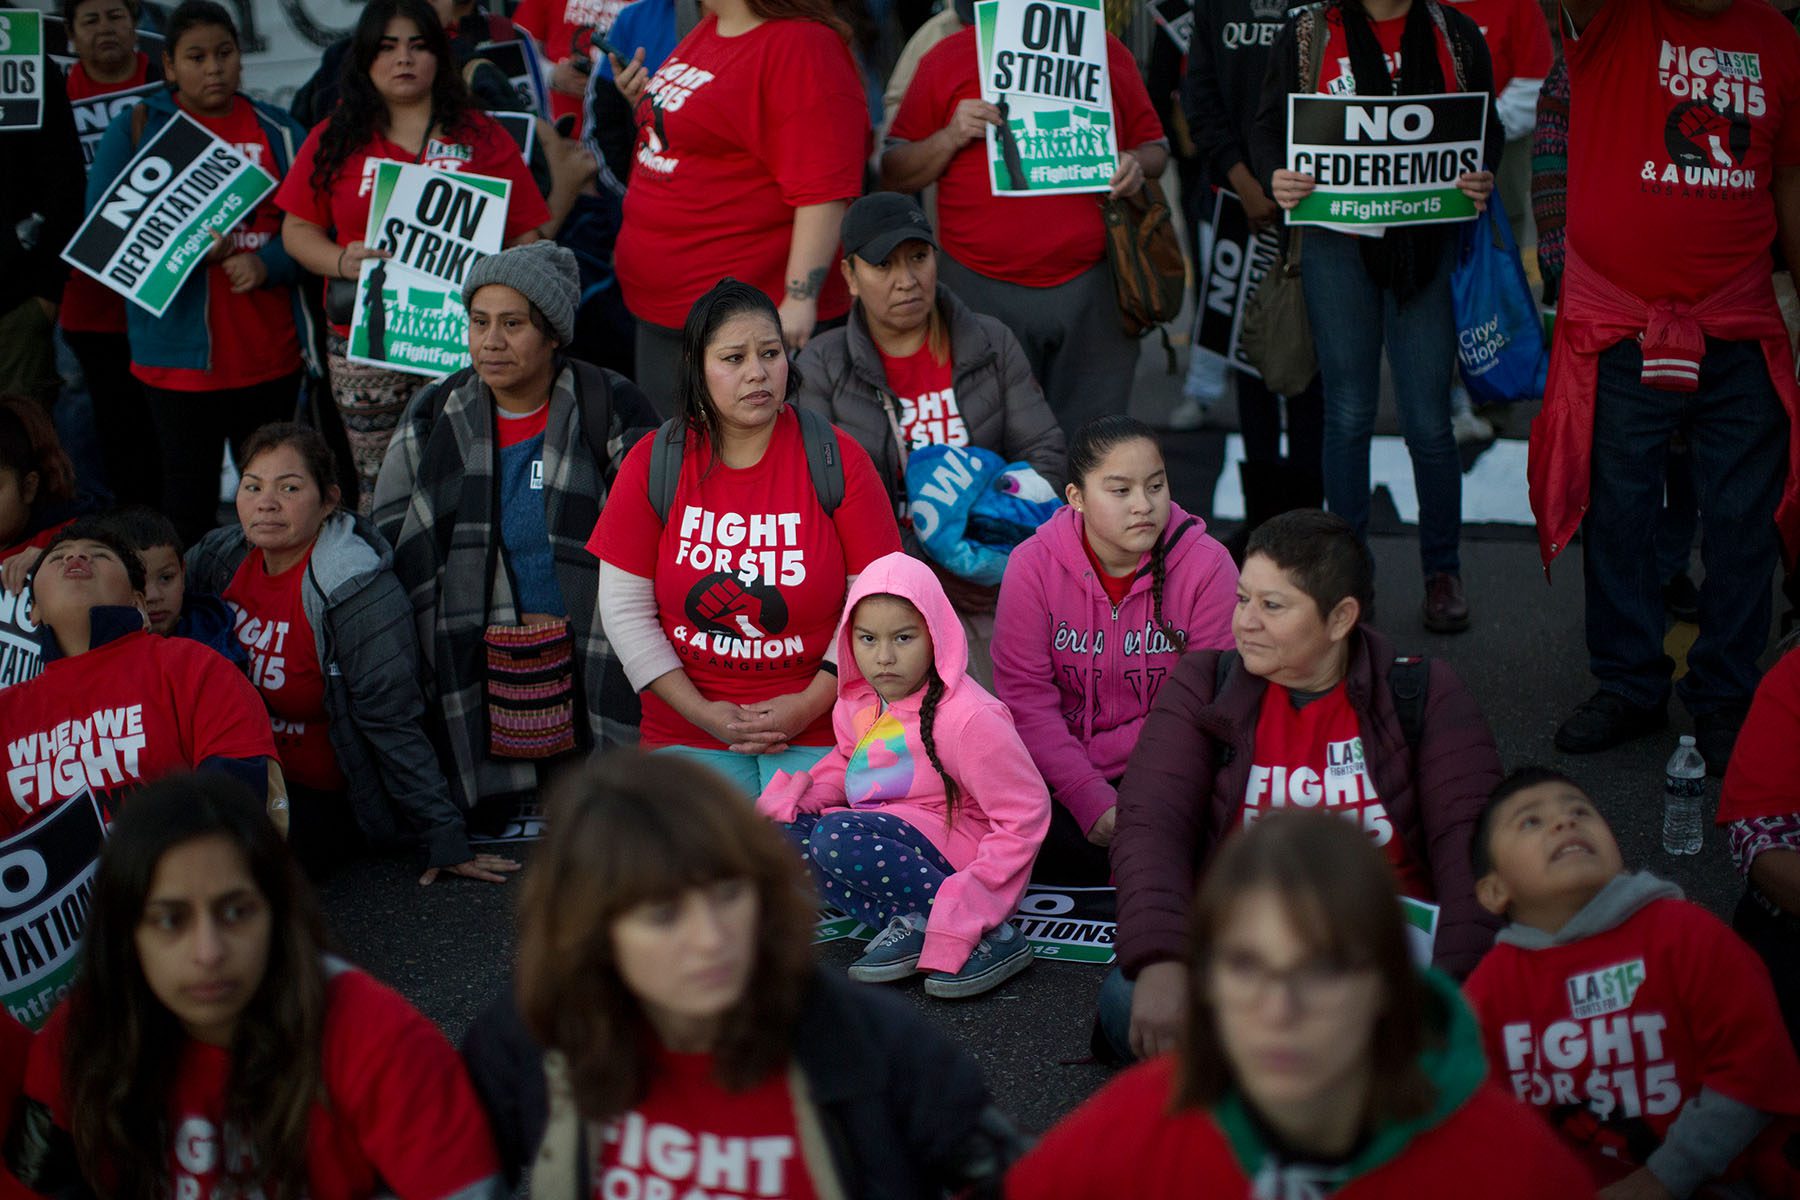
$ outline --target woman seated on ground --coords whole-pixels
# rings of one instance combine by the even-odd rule
[[[554,242],[537,242],[480,259],[463,284],[473,366],[417,393],[402,418],[376,484],[374,521],[394,549],[394,571],[411,602],[421,653],[426,707],[441,723],[450,754],[452,795],[465,811],[485,799],[538,791],[541,765],[579,749],[635,742],[639,703],[604,636],[597,601],[599,563],[584,549],[626,448],[626,430],[654,428],[655,412],[630,380],[563,355],[573,338],[580,283],[575,256]],[[490,720],[498,686],[522,681],[492,674],[487,645],[502,637],[554,659],[558,691],[543,702],[509,700],[509,721]],[[535,656],[520,665],[535,669],[545,660]]]
[[[633,1196],[706,1194],[921,1198],[997,1185],[1013,1146],[973,1061],[906,1002],[849,985],[814,965],[811,945],[816,902],[790,843],[717,773],[680,758],[619,751],[565,778],[547,811],[554,838],[544,843],[525,879],[516,990],[477,1019],[463,1052],[495,1128],[508,1180],[530,1167],[534,1194]]]
[[[391,550],[367,519],[340,509],[336,462],[319,432],[293,424],[272,424],[256,431],[245,443],[236,505],[239,522],[212,531],[187,553],[190,585],[222,596],[234,608],[238,638],[251,655],[251,677],[274,724],[292,807],[290,839],[297,857],[314,873],[340,865],[362,837],[381,848],[407,839],[416,844],[425,868],[421,883],[430,884],[441,870],[498,884],[517,863],[470,851],[463,812],[452,803],[435,753],[424,732],[412,612],[391,570]]]
[[[25,1094],[5,1143],[8,1167],[28,1186],[45,1195],[85,1194],[123,1198],[306,1195],[318,1200],[491,1198],[501,1195],[492,1140],[463,1068],[441,1032],[394,991],[324,952],[324,932],[313,895],[255,797],[230,779],[188,775],[146,787],[114,824],[98,865],[79,975],[70,994],[31,1046]]]
[[[30,576],[31,616],[45,667],[38,677],[0,691],[0,740],[10,748],[0,801],[0,838],[9,835],[65,802],[91,792],[108,817],[134,788],[169,774],[198,768],[228,772],[263,794],[276,748],[267,716],[250,682],[225,659],[196,641],[155,637],[147,631],[142,560],[102,519],[89,517],[63,528],[40,554]]]
[[[798,404],[828,417],[868,451],[903,527],[908,553],[922,554],[907,518],[908,496],[905,474],[909,452],[930,445],[970,446],[995,452],[1008,462],[1026,461],[1055,490],[1064,479],[1064,437],[1015,335],[997,318],[974,312],[938,281],[937,241],[930,222],[911,197],[884,191],[855,201],[843,220],[841,270],[853,298],[847,324],[812,338],[796,362],[803,376]],[[941,573],[971,642],[971,671],[982,686],[992,686],[987,650],[994,623],[995,590]]]
[[[1387,857],[1407,895],[1442,906],[1433,961],[1459,978],[1467,974],[1491,942],[1496,923],[1475,900],[1469,845],[1474,823],[1502,772],[1492,735],[1472,696],[1444,661],[1396,658],[1392,644],[1360,621],[1372,597],[1373,567],[1369,554],[1342,517],[1296,509],[1264,523],[1249,540],[1232,625],[1237,650],[1184,656],[1156,698],[1119,791],[1118,819],[1111,855],[1118,891],[1118,955],[1123,977],[1136,978],[1134,991],[1115,970],[1101,992],[1101,1025],[1114,1051],[1144,1058],[1168,1048],[1177,1033],[1186,999],[1182,958],[1196,871],[1229,832],[1285,807],[1320,807],[1356,824]]]
[[[1284,811],[1226,839],[1193,904],[1192,946],[1177,964],[1187,982],[1181,1020],[1186,1036],[1169,1052],[1128,1071],[1046,1135],[1006,1181],[1009,1200],[1095,1200],[1225,1196],[1321,1196],[1343,1189],[1374,1198],[1454,1194],[1474,1200],[1585,1200],[1593,1191],[1584,1168],[1537,1116],[1488,1079],[1476,1018],[1449,979],[1414,967],[1391,869],[1350,826],[1318,813]]]
[[[1067,505],[1013,551],[999,593],[992,647],[996,693],[1012,712],[1021,737],[1057,801],[1034,875],[1045,882],[1103,886],[1111,875],[1107,853],[1116,825],[1119,781],[1160,686],[1186,651],[1230,647],[1237,572],[1226,549],[1207,533],[1205,521],[1182,510],[1171,497],[1165,460],[1154,431],[1127,415],[1095,417],[1078,430],[1068,458]]]

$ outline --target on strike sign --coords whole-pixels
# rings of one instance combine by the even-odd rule
[[[1461,173],[1481,170],[1489,100],[1486,94],[1461,93],[1418,96],[1388,97],[1289,95],[1288,169],[1314,177],[1318,186],[1286,215],[1289,225],[1318,225],[1368,233],[1387,226],[1465,221],[1475,218],[1474,204],[1455,184]]]
[[[986,139],[991,187],[995,196],[1107,191],[1119,164],[1107,56],[1103,0],[978,0],[975,9],[981,96],[1001,110],[1002,124],[987,128]]]
[[[158,317],[212,248],[211,233],[223,234],[247,217],[276,186],[274,178],[184,114],[177,114],[133,156],[61,254],[64,260]]]
[[[32,130],[40,128],[42,123],[44,86],[43,21],[41,14],[32,10],[0,9],[0,130]]]
[[[461,369],[469,363],[467,315],[460,298],[462,285],[475,261],[502,248],[510,187],[508,181],[386,160],[377,164],[365,242],[390,253],[391,258],[363,260],[347,357],[353,361],[434,377]]]
[[[46,817],[0,843],[0,999],[13,1017],[32,1030],[41,1027],[69,987],[76,968],[81,938],[90,908],[94,874],[105,835],[101,814],[91,794],[84,792],[62,803]]]

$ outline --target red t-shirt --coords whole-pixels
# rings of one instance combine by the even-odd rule
[[[576,52],[595,59],[590,42],[590,32],[595,29],[606,34],[619,13],[631,0],[522,0],[512,16],[513,23],[536,38],[548,63],[560,63]],[[552,89],[550,93],[554,120],[569,115],[575,116],[577,136],[584,118],[582,97],[567,95]]]
[[[779,1071],[745,1091],[729,1091],[716,1081],[712,1054],[674,1054],[658,1046],[653,1055],[654,1071],[647,1096],[636,1107],[604,1126],[592,1141],[592,1198],[602,1200],[628,1196],[706,1197],[721,1200],[758,1197],[813,1200],[816,1194],[801,1147],[793,1099],[785,1073]]]
[[[1722,785],[1716,819],[1718,824],[1800,814],[1800,794],[1796,794],[1795,780],[1800,778],[1800,681],[1800,654],[1784,654],[1763,677],[1743,724]]]
[[[942,362],[937,361],[928,342],[906,357],[892,357],[877,348],[888,385],[900,405],[899,423],[905,446],[909,450],[931,445],[966,446],[970,444],[967,427],[958,407],[953,385],[954,364],[948,357]]]
[[[1731,930],[1701,907],[1668,897],[1652,901],[1612,930],[1535,951],[1497,942],[1466,981],[1465,994],[1478,1014],[1494,1080],[1540,1110],[1586,1157],[1599,1187],[1631,1173],[1660,1143],[1684,1104],[1706,1087],[1742,1104],[1775,1114],[1800,1114],[1800,1069],[1763,963]]]
[[[992,194],[984,139],[974,139],[955,154],[937,182],[939,217],[937,228],[942,249],[961,264],[984,275],[1024,286],[1050,287],[1064,283],[1099,263],[1105,254],[1105,234],[1097,194],[997,197]],[[889,136],[902,141],[923,141],[948,125],[960,101],[980,98],[975,32],[971,26],[951,35],[924,56],[894,118]],[[1164,132],[1130,51],[1110,33],[1107,37],[1108,66],[1118,148],[1122,151],[1164,138]]]
[[[66,282],[58,315],[59,326],[70,332],[122,333],[126,331],[125,298],[81,271],[71,271]],[[93,80],[78,61],[65,74],[66,94],[73,105],[102,96],[143,86],[147,82],[149,57],[141,52],[136,55],[134,72],[128,79],[114,83],[100,83]],[[78,116],[77,134],[92,134],[82,127]]]
[[[325,121],[308,135],[273,200],[280,209],[328,230],[341,246],[365,238],[376,162],[384,159],[416,163],[432,168],[505,179],[511,182],[504,236],[509,241],[547,222],[550,212],[514,142],[501,126],[485,114],[475,113],[455,136],[432,136],[420,155],[406,150],[378,134],[343,163],[327,189],[314,189],[312,179],[319,139],[331,122]],[[348,327],[334,326],[336,332],[347,337]]]
[[[5,795],[0,807],[0,837],[8,836],[63,801],[90,789],[110,816],[124,793],[139,784],[195,767],[208,758],[274,757],[275,747],[267,714],[249,681],[221,655],[196,641],[133,632],[79,655],[51,660],[36,678],[0,691],[0,741],[5,747]]]
[[[1082,539],[1082,547],[1099,583],[1113,608],[1117,610],[1124,600],[1136,579],[1137,570],[1122,576],[1110,574],[1101,562],[1088,540],[1084,529]]]
[[[1495,94],[1500,94],[1515,78],[1541,80],[1547,77],[1554,63],[1554,53],[1547,20],[1537,0],[1450,0],[1453,4],[1478,25],[1487,44],[1492,62]]]
[[[373,1196],[434,1197],[485,1194],[500,1172],[487,1120],[458,1055],[442,1033],[397,993],[364,973],[329,961],[322,1046],[323,1099],[313,1107],[308,1130],[307,1191],[310,1200],[367,1200]],[[246,1152],[237,1130],[226,1125],[221,1137],[230,1066],[229,1051],[188,1039],[181,1048],[168,1113],[171,1140],[167,1194],[180,1198],[252,1194],[219,1189],[226,1166],[244,1164]],[[67,1006],[55,1012],[33,1045],[27,1067],[26,1094],[47,1105],[59,1126],[67,1128],[70,1117],[60,1082],[67,1035]]]
[[[615,265],[627,305],[635,317],[680,329],[694,301],[727,275],[782,300],[795,208],[858,198],[871,135],[868,108],[855,63],[840,37],[826,25],[806,19],[770,20],[736,37],[721,37],[710,14],[676,48],[656,73],[636,109],[635,162],[624,205]],[[850,307],[847,286],[835,267],[827,272],[817,311],[821,320],[842,316]]]
[[[1318,90],[1319,94],[1340,95],[1355,94],[1356,86],[1352,71],[1340,7],[1333,5],[1326,8],[1326,39],[1323,46]],[[1402,16],[1370,22],[1385,58],[1390,79],[1401,69],[1400,48],[1407,17]],[[1438,37],[1436,41],[1445,92],[1457,91],[1454,59],[1444,38]]]
[[[544,433],[547,427],[548,407],[547,402],[528,414],[514,415],[498,409],[498,445],[500,449],[507,449],[530,440]]]
[[[658,521],[647,491],[652,438],[644,438],[628,455],[586,548],[598,558],[633,575],[653,579],[660,623],[692,683],[706,699],[746,703],[804,690],[817,673],[836,630],[847,592],[846,579],[883,555],[901,550],[898,531],[887,497],[866,451],[840,429],[836,435],[845,477],[845,496],[832,518],[826,518],[812,483],[797,418],[784,408],[763,459],[753,467],[730,468],[696,447],[685,455],[667,526]],[[688,745],[718,749],[718,740],[685,720],[653,693],[644,691],[641,741],[646,745]],[[792,744],[823,747],[835,741],[828,709]]]
[[[1339,814],[1361,827],[1392,864],[1405,894],[1428,902],[1434,899],[1430,878],[1408,849],[1407,840],[1396,830],[1379,796],[1365,759],[1359,721],[1348,699],[1344,682],[1296,710],[1287,689],[1273,683],[1266,689],[1257,724],[1253,754],[1241,815],[1246,827],[1265,812],[1286,807],[1322,808]]]
[[[222,595],[233,611],[236,636],[249,655],[249,675],[267,707],[286,779],[306,787],[338,792],[346,785],[329,739],[329,722],[325,706],[325,681],[317,653],[315,634],[303,607],[301,589],[310,555],[279,575],[267,574],[261,549],[251,549]]]
[[[1738,2],[1713,18],[1684,14],[1665,0],[1612,0],[1577,38],[1563,36],[1575,117],[1570,124],[1568,246],[1598,273],[1649,304],[1665,299],[1696,302],[1768,255],[1777,231],[1772,186],[1775,169],[1800,163],[1800,35],[1768,4]]]
[[[156,367],[132,363],[132,373],[147,385],[166,390],[199,392],[251,386],[290,375],[300,369],[300,346],[288,287],[260,287],[236,295],[221,263],[202,266],[207,289],[206,315],[212,359],[208,369]],[[233,98],[231,113],[219,118],[204,117],[181,105],[185,114],[273,175],[275,166],[274,154],[250,101],[241,95]],[[281,234],[282,214],[273,199],[267,199],[225,236],[231,254],[256,253]]]

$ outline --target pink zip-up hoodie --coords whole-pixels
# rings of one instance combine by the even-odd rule
[[[922,832],[956,870],[939,889],[929,914],[920,970],[954,972],[962,968],[980,938],[1009,918],[1018,905],[1049,822],[1051,798],[1004,705],[966,675],[967,645],[962,626],[933,571],[918,559],[896,552],[873,562],[861,573],[848,597],[838,632],[838,698],[832,713],[836,745],[806,773],[777,775],[758,801],[759,811],[777,821],[791,822],[797,814],[877,808]],[[958,784],[959,794],[948,822],[945,789],[919,734],[924,688],[887,706],[858,669],[852,644],[851,615],[861,598],[882,594],[904,598],[922,614],[932,642],[936,670],[945,687],[934,717],[933,738],[940,762]]]
[[[1086,832],[1118,800],[1111,781],[1122,775],[1157,692],[1180,656],[1154,622],[1151,572],[1147,556],[1122,604],[1115,611],[1085,552],[1082,515],[1065,506],[1012,552],[1000,589],[990,650],[996,691],[1014,715],[1019,734],[1054,795]],[[1238,572],[1227,550],[1206,532],[1205,522],[1172,504],[1166,538],[1163,615],[1167,625],[1185,634],[1187,650],[1230,648]]]

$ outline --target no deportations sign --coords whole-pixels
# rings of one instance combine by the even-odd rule
[[[276,186],[274,178],[185,115],[179,114],[144,144],[111,185],[63,252],[63,259],[156,316],[161,317],[175,294],[213,247],[209,231],[223,234],[247,217]]]
[[[469,365],[467,313],[461,301],[461,286],[475,261],[502,248],[509,195],[509,181],[434,169],[411,163],[383,161],[377,165],[365,242],[390,253],[393,257],[363,261],[347,357],[353,361],[436,377]]]
[[[1455,186],[1460,173],[1481,170],[1489,97],[1478,93],[1391,97],[1335,97],[1292,94],[1289,98],[1288,169],[1315,177],[1317,188],[1288,213],[1288,223],[1370,231],[1386,226],[1464,221],[1476,216],[1473,202]]]
[[[1247,304],[1279,257],[1278,234],[1274,225],[1254,233],[1239,196],[1222,187],[1217,194],[1212,225],[1213,236],[1210,255],[1204,267],[1196,344],[1223,356],[1230,367],[1259,379],[1261,374],[1249,361],[1240,344]]]
[[[131,109],[157,92],[165,89],[167,85],[161,82],[153,82],[137,88],[95,96],[85,100],[70,101],[76,130],[83,151],[84,165],[91,171],[98,144],[115,117]]]
[[[43,18],[36,10],[0,10],[0,130],[33,130],[42,125],[44,85]],[[13,164],[15,168],[23,169],[26,164]]]
[[[85,792],[60,804],[51,814],[0,843],[0,1000],[13,1017],[32,1030],[41,1027],[70,985],[91,903],[93,879],[105,834],[101,814],[91,795]]]
[[[1119,165],[1101,0],[978,0],[975,9],[982,98],[1000,108],[1004,123],[988,127],[986,139],[991,187],[995,196],[1106,192]]]
[[[1115,914],[1116,891],[1109,887],[1089,888],[1031,885],[1010,921],[1032,944],[1037,957],[1072,962],[1107,964],[1114,960]],[[847,938],[866,941],[880,932],[833,908],[821,909],[814,936],[815,944]]]

